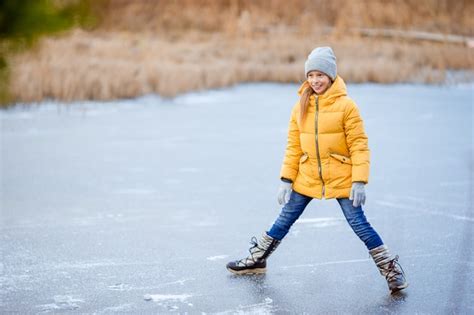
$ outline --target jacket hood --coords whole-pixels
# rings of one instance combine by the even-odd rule
[[[319,100],[322,101],[328,101],[329,103],[333,103],[338,97],[347,95],[347,89],[344,80],[339,76],[336,77],[336,78],[329,89],[323,94],[319,96]],[[299,97],[303,93],[306,88],[311,88],[309,83],[307,80],[299,87],[298,92]]]

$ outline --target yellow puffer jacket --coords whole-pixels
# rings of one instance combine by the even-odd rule
[[[294,107],[291,114],[288,133],[288,142],[280,176],[293,181],[293,189],[298,193],[315,198],[349,198],[352,182],[358,181],[368,183],[370,158],[367,138],[357,106],[347,95],[346,87],[342,78],[337,76],[330,88],[322,96],[313,94],[310,98],[307,114],[302,124],[298,121],[300,110],[299,100]],[[306,80],[298,91],[300,95],[309,84]]]

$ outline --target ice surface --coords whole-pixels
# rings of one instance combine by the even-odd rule
[[[313,227],[321,228],[322,227],[328,227],[338,225],[344,222],[346,220],[342,218],[329,217],[325,218],[306,218],[300,219],[296,222],[295,223],[296,225],[305,224],[310,225]]]
[[[268,297],[266,297],[261,303],[257,303],[248,305],[239,305],[236,309],[228,310],[221,312],[219,312],[215,313],[221,315],[226,314],[256,314],[254,315],[261,314],[272,314],[276,311],[273,307],[272,303],[274,303],[272,299]]]
[[[118,306],[107,307],[100,312],[101,313],[109,313],[113,314],[120,313],[129,312],[132,310],[133,306],[133,304],[127,303],[126,304],[116,305]]]
[[[178,294],[180,295],[172,294],[147,294],[143,297],[145,301],[152,301],[157,303],[160,307],[164,307],[169,311],[177,311],[181,307],[185,306],[193,308],[193,304],[188,302],[188,299],[193,296],[189,294]]]
[[[208,260],[212,261],[221,260],[225,259],[229,257],[228,255],[215,255],[217,256],[212,256],[205,258]]]
[[[451,86],[349,84],[349,93],[359,106],[369,138],[371,153],[371,171],[365,208],[366,215],[394,254],[398,254],[410,284],[405,293],[392,297],[363,245],[348,226],[335,200],[313,200],[268,262],[267,275],[242,277],[231,275],[225,268],[226,262],[248,256],[249,240],[267,230],[280,211],[276,197],[290,111],[297,100],[296,85],[276,84],[244,84],[232,88],[187,94],[174,99],[165,99],[152,95],[114,102],[79,102],[67,105],[51,102],[0,110],[1,137],[0,296],[0,313],[97,313],[161,314],[165,313],[290,314],[350,313],[355,314],[474,314],[473,259],[473,85]]]
[[[191,297],[192,297],[192,295],[186,294],[177,295],[169,294],[148,294],[144,296],[144,299],[148,301],[160,302],[167,301],[175,301],[184,302]]]
[[[65,295],[56,295],[58,296],[54,296],[54,303],[39,305],[38,307],[41,312],[46,312],[64,310],[74,310],[79,309],[81,303],[84,303],[84,300],[76,298],[71,297],[73,296]]]

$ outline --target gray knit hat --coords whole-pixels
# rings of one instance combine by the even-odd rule
[[[311,71],[316,70],[324,73],[330,77],[334,81],[337,75],[336,57],[333,52],[333,50],[329,47],[317,47],[309,54],[307,59],[305,63],[305,77]]]

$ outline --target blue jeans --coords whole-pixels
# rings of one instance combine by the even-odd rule
[[[364,243],[369,250],[377,247],[383,245],[383,241],[367,220],[361,206],[355,207],[352,205],[353,201],[346,198],[339,198],[337,200],[348,223],[356,234]],[[300,217],[306,207],[313,198],[300,194],[294,191],[291,194],[289,202],[284,206],[279,216],[267,234],[274,239],[281,240],[285,237],[293,223]]]

